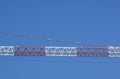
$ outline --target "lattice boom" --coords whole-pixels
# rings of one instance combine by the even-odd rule
[[[53,47],[45,46],[47,47],[43,46],[0,46],[0,56],[73,56],[82,57],[86,56],[97,57],[120,57],[120,47],[115,47],[111,46],[105,47]]]

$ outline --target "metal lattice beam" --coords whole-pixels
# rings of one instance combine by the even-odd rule
[[[14,56],[14,46],[0,46],[0,56]]]
[[[120,47],[115,47],[111,46],[105,47],[49,47],[45,46],[47,47],[41,46],[0,46],[0,56],[72,56],[85,57],[87,56],[91,57],[89,56],[94,57],[92,56],[97,57],[120,57]]]

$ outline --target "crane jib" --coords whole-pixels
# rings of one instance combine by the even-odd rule
[[[0,56],[70,56],[85,57],[89,56],[94,57],[120,57],[120,47],[115,47],[111,46],[105,47],[58,47],[52,46],[54,47],[50,46],[0,46]]]

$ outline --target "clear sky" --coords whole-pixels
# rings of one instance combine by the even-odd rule
[[[83,43],[97,44],[106,45],[116,45],[120,46],[120,36],[119,38],[120,30],[120,1],[118,0],[0,0],[0,31],[6,32],[10,32],[24,34],[37,36],[54,38],[57,39],[75,41],[79,41]],[[118,58],[102,58],[72,57],[0,57],[0,79],[120,79],[120,74],[119,76],[120,70],[120,63],[94,63],[97,62],[116,62],[120,61],[120,59]],[[15,37],[7,35],[0,34],[0,45],[14,45],[37,46],[75,46],[75,45],[64,43],[59,43],[28,38]]]

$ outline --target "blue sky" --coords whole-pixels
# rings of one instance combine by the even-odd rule
[[[58,0],[5,0],[1,0],[0,3],[0,31],[6,32],[10,32],[24,34],[37,36],[54,38],[57,39],[75,41],[79,41],[83,43],[97,44],[106,45],[115,45],[119,46],[120,39],[119,35],[120,33],[119,28],[120,30],[120,4],[119,6],[120,2],[119,0]],[[3,79],[114,79],[120,79],[119,72],[120,74],[120,68],[119,70],[120,64],[118,63],[88,63],[92,61],[103,62],[115,62],[120,60],[119,58],[99,58],[69,57],[0,57],[0,78]],[[61,43],[46,41],[35,39],[27,38],[15,37],[7,35],[0,34],[0,45],[15,45],[38,46],[74,46],[76,45],[65,43]],[[85,61],[90,61],[88,62],[83,62]],[[73,61],[78,61],[76,62]]]

